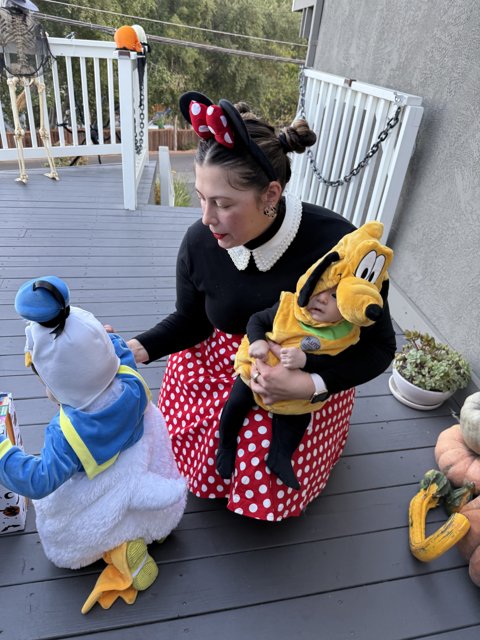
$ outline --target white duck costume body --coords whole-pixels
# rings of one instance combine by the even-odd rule
[[[99,321],[89,312],[69,305],[69,291],[66,284],[54,275],[24,283],[17,294],[15,304],[17,312],[30,322],[26,328],[26,360],[46,385],[48,394],[58,402],[59,410],[46,428],[44,446],[39,456],[28,455],[5,439],[0,444],[0,481],[12,490],[33,499],[38,532],[46,555],[57,566],[75,569],[92,563],[121,545],[140,538],[147,544],[164,538],[176,527],[183,514],[186,501],[186,483],[179,473],[172,453],[170,439],[161,413],[151,401],[150,391],[137,370],[133,356],[120,336],[107,333]],[[113,590],[103,584],[91,603],[112,604],[101,600],[103,592],[115,590],[126,600],[119,585],[129,580],[113,580]],[[113,566],[108,556],[109,571],[115,573]]]

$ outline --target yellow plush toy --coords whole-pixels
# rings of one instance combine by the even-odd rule
[[[388,280],[387,269],[393,259],[393,251],[380,242],[384,225],[373,221],[344,236],[330,252],[321,258],[299,278],[295,292],[282,292],[279,306],[274,319],[272,330],[266,334],[266,338],[285,347],[299,347],[308,353],[334,355],[359,341],[360,327],[372,325],[382,315],[383,301],[380,293],[383,283]],[[339,311],[343,319],[335,323],[322,323],[315,320],[306,308],[311,297],[332,287],[337,287],[336,296]],[[308,400],[288,400],[265,406],[260,396],[254,394],[255,402],[264,409],[277,413],[290,415],[308,413],[319,408],[321,404],[313,404]],[[248,355],[249,341],[245,335],[238,350],[235,362],[235,369],[245,383],[249,385],[252,360]],[[270,350],[267,363],[274,366],[280,361]]]

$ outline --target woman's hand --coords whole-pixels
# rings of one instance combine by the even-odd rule
[[[270,405],[282,400],[309,399],[315,391],[315,386],[311,377],[309,374],[300,370],[288,370],[280,363],[272,367],[268,365],[260,360],[256,360],[256,364],[252,366],[251,375],[251,387],[252,391],[260,395],[266,405]],[[270,348],[279,358],[281,346],[269,342]]]
[[[134,356],[136,363],[143,363],[149,361],[149,354],[143,346],[138,340],[134,338],[126,342],[127,345],[132,352]]]

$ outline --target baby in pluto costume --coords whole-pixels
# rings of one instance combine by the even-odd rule
[[[38,532],[46,555],[56,566],[74,569],[88,565],[103,557],[107,564],[81,611],[86,614],[96,602],[108,609],[118,597],[132,605],[139,591],[148,588],[157,577],[158,568],[146,545],[163,539],[175,528],[183,515],[186,499],[186,483],[179,473],[172,453],[170,440],[161,413],[151,401],[150,391],[136,369],[133,356],[120,336],[107,333],[101,323],[89,312],[69,305],[70,293],[66,283],[53,275],[26,282],[18,291],[15,302],[16,311],[29,322],[26,327],[26,361],[46,386],[48,396],[58,404],[59,410],[46,428],[44,446],[38,456],[27,455],[4,438],[0,443],[0,482],[12,490],[33,499]]]
[[[384,224],[371,221],[342,237],[334,247],[314,264],[299,278],[295,292],[283,291],[277,305],[253,315],[247,326],[247,330],[236,355],[234,366],[238,375],[221,415],[216,466],[221,477],[229,478],[234,471],[236,451],[236,438],[250,407],[255,404],[273,413],[271,440],[266,465],[288,486],[297,490],[301,487],[293,471],[291,459],[309,425],[311,413],[321,408],[329,393],[315,394],[309,399],[283,400],[271,405],[265,404],[262,397],[250,390],[251,369],[257,358],[274,367],[279,363],[289,369],[300,368],[309,373],[321,375],[323,362],[321,356],[334,356],[360,340],[360,328],[373,324],[381,315],[388,288],[388,269],[393,257],[393,251],[380,243]],[[269,348],[268,340],[282,347],[281,361]],[[334,298],[333,305],[325,303],[330,296]]]

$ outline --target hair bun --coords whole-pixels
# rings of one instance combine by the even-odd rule
[[[305,120],[296,120],[289,126],[284,128],[278,136],[278,139],[285,153],[291,152],[304,153],[307,147],[314,145],[317,139],[315,132],[311,130],[308,124]]]
[[[247,114],[253,119],[257,119],[257,117],[252,111],[250,106],[245,102],[239,102],[234,105],[237,110],[243,118]]]

